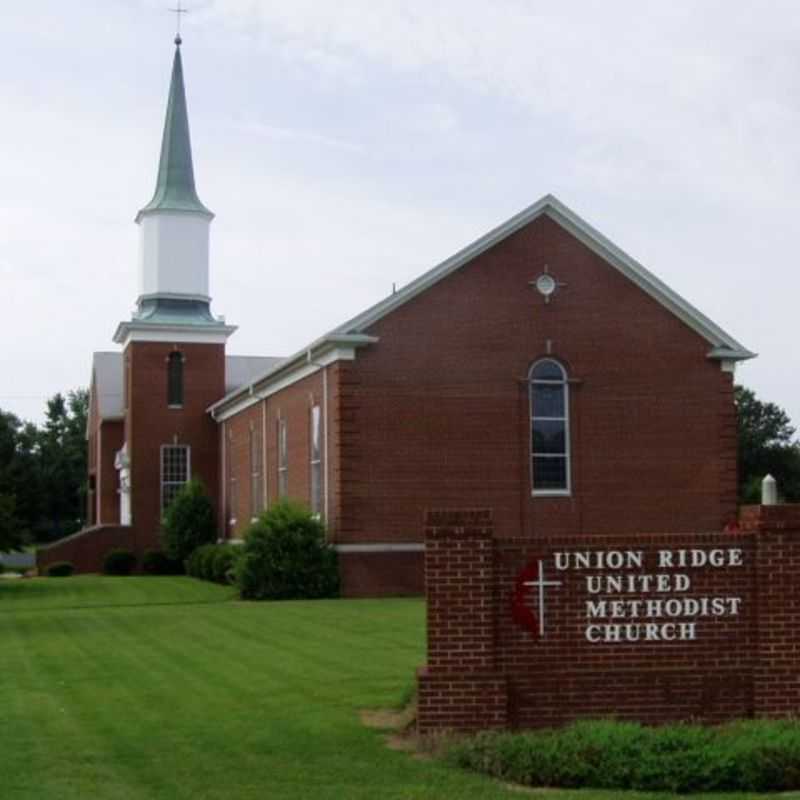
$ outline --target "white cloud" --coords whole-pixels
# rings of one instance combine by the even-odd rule
[[[205,0],[186,15],[184,50],[200,196],[218,213],[211,237],[216,310],[241,327],[231,345],[237,351],[284,353],[381,296],[551,190],[761,356],[742,371],[742,378],[800,419],[794,322],[800,285],[793,238],[798,213],[800,93],[800,14],[795,3],[779,0],[764,5],[716,0],[663,3],[517,0],[405,0]],[[169,63],[172,20],[157,0],[109,4],[93,0],[75,6],[46,0],[7,12],[0,36],[0,103],[4,109],[4,146],[0,152],[0,279],[14,300],[0,324],[0,336],[16,345],[3,353],[4,374],[14,374],[21,394],[64,389],[86,380],[89,350],[107,348],[114,326],[135,300],[136,230],[130,220],[152,190]]]

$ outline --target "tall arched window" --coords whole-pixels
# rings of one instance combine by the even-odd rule
[[[184,400],[183,357],[181,353],[177,351],[173,351],[168,358],[168,376],[167,374],[168,406],[182,407]]]
[[[562,365],[552,359],[544,359],[535,363],[531,368],[529,376],[532,490],[534,495],[568,495],[571,489],[569,439],[569,401],[567,375]]]

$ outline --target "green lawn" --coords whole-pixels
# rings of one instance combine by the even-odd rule
[[[418,600],[330,601],[255,604],[235,602],[231,590],[186,578],[72,578],[0,582],[0,797],[74,799],[186,798],[232,800],[248,798],[444,800],[514,798],[523,796],[486,779],[386,748],[381,733],[361,726],[358,709],[396,705],[424,657],[424,605]],[[596,800],[622,796],[618,792],[547,792],[560,800]],[[625,798],[654,798],[668,795],[626,794]]]

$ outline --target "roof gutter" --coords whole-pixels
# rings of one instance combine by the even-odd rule
[[[378,342],[379,338],[364,334],[350,334],[333,333],[324,336],[280,362],[265,373],[246,384],[238,388],[210,406],[207,410],[215,421],[220,419],[222,414],[237,402],[245,400],[249,397],[256,399],[261,399],[276,390],[275,385],[282,380],[291,380],[292,374],[308,367],[313,367],[315,372],[326,365],[320,362],[327,355],[335,355],[328,363],[339,359],[343,354],[336,354],[337,349],[353,354],[356,349]],[[298,380],[306,375],[297,375]]]

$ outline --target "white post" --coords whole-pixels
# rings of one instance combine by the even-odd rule
[[[777,487],[776,480],[771,475],[767,474],[762,482],[761,489],[761,504],[766,506],[769,505],[777,505]]]

